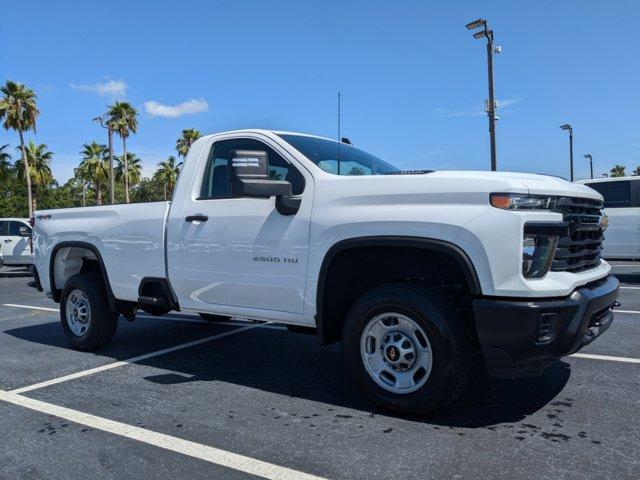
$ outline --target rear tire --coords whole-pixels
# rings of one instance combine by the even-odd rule
[[[199,313],[199,316],[204,320],[208,322],[215,323],[219,322],[228,321],[230,317],[221,315],[210,314],[204,313]]]
[[[112,311],[109,305],[102,277],[95,272],[88,272],[75,275],[68,279],[63,289],[60,304],[60,316],[65,336],[74,347],[85,351],[92,351],[106,346],[112,339],[116,333],[118,318],[118,313]]]
[[[469,376],[471,352],[469,340],[461,319],[450,305],[421,286],[407,283],[397,283],[380,286],[370,291],[357,300],[348,313],[343,326],[343,349],[346,363],[357,384],[374,403],[393,411],[412,414],[433,415],[455,400],[465,387]]]

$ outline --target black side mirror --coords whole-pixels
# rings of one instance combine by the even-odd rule
[[[237,197],[249,197],[268,198],[272,196],[290,196],[292,193],[292,187],[289,181],[273,180],[269,179],[268,157],[267,152],[263,151],[243,150],[236,150],[231,152],[230,179],[232,196]]]
[[[19,226],[19,235],[22,237],[30,237],[31,235],[31,230],[30,228],[25,226],[21,226],[20,228]]]

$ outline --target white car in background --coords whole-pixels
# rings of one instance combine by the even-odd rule
[[[29,266],[33,264],[33,259],[31,243],[31,228],[27,219],[19,218],[0,218],[0,244],[2,247],[2,255],[4,266]]]
[[[579,182],[592,188],[604,197],[604,213],[609,217],[609,224],[604,236],[602,256],[606,258],[635,259],[640,258],[640,177],[621,177],[584,180]]]

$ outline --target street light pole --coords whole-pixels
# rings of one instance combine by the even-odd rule
[[[574,180],[573,156],[573,131],[571,125],[567,124],[564,124],[559,127],[563,130],[568,130],[569,132],[569,137],[570,159],[570,181],[573,182]]]
[[[585,153],[584,158],[589,160],[590,166],[590,178],[593,179],[593,170],[592,155],[590,154],[586,154]]]
[[[104,125],[102,117],[97,117],[92,120],[99,123],[101,127],[107,129],[108,133],[108,140],[109,162],[110,188],[110,204],[115,204],[115,187],[114,176],[113,153],[113,131],[109,124]]]
[[[496,104],[494,98],[493,64],[493,55],[494,51],[493,42],[493,31],[489,30],[487,37],[488,38],[487,47],[488,82],[489,88],[489,102],[487,111],[489,122],[490,143],[491,159],[491,171],[497,171],[496,148],[495,130],[496,112]]]
[[[494,53],[501,53],[501,47],[494,47],[494,32],[488,27],[486,19],[479,19],[466,25],[466,29],[473,30],[481,27],[481,30],[473,34],[474,38],[479,39],[483,37],[487,38],[487,58],[488,80],[489,97],[485,104],[485,111],[487,112],[489,123],[491,161],[491,170],[496,172],[497,168],[496,150],[495,125],[497,118],[496,114],[497,104],[494,97],[493,62]]]

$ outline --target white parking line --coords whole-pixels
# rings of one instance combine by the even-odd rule
[[[9,307],[28,309],[39,310],[54,312],[59,312],[59,309],[55,308],[42,307],[36,306],[32,306],[13,304],[2,304],[2,306]]]
[[[258,327],[260,325],[251,325],[239,328],[178,345],[116,362],[71,374],[35,384],[11,390],[10,393],[18,394],[34,390],[75,379],[84,377],[133,363],[136,363],[151,358],[180,350],[225,337]]]
[[[640,359],[636,358],[625,357],[621,357],[602,355],[592,354],[576,353],[570,356],[572,357],[597,360],[611,361],[636,364],[640,364]]]
[[[613,312],[615,313],[632,314],[640,314],[640,311],[628,310],[622,310],[614,309]]]
[[[623,289],[625,289],[640,290],[640,287],[621,286],[618,288]]]
[[[323,478],[295,470],[194,442],[138,427],[100,417],[64,407],[51,404],[9,392],[0,391],[0,400],[19,406],[67,420],[75,423],[178,453],[214,464],[267,479],[278,480],[323,480]]]

